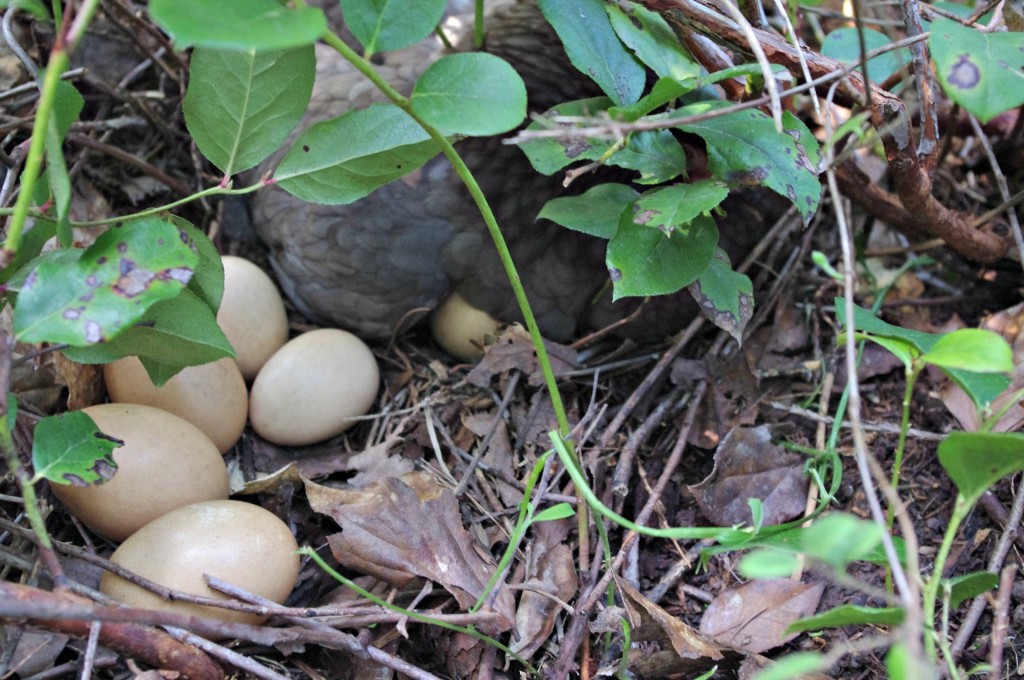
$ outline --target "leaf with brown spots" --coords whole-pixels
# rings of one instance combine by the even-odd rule
[[[762,185],[789,199],[798,210],[806,226],[817,209],[821,195],[821,184],[818,178],[821,156],[818,144],[810,131],[799,119],[786,111],[782,117],[783,131],[777,131],[772,118],[757,110],[746,110],[725,114],[695,124],[679,125],[680,129],[701,136],[707,144],[709,165],[714,177],[726,181],[733,187]],[[673,114],[679,116],[702,114],[724,107],[725,103],[701,102],[683,107]]]
[[[43,418],[36,426],[34,433],[32,460],[35,471],[34,480],[47,479],[54,483],[67,485],[82,486],[101,484],[114,476],[117,466],[113,457],[113,450],[124,443],[99,431],[94,421],[85,412],[75,411]]]
[[[933,23],[928,43],[936,65],[936,71],[943,89],[949,97],[976,116],[984,123],[1003,112],[1024,104],[1024,32],[984,33],[951,20],[940,18]]]
[[[137,322],[154,303],[180,295],[189,282],[198,262],[198,256],[189,237],[167,220],[148,219],[119,225],[104,233],[74,261],[69,261],[72,251],[55,251],[39,258],[26,277],[21,281],[14,321],[15,332],[20,341],[65,343],[74,346],[91,345],[114,337]]]

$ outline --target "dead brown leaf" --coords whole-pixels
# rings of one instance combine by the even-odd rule
[[[709,476],[698,484],[689,487],[705,516],[719,527],[753,523],[748,500],[752,498],[760,499],[763,507],[763,525],[775,525],[799,515],[804,510],[806,493],[802,470],[803,461],[800,456],[772,443],[772,433],[766,425],[752,428],[738,427],[729,432],[716,451],[714,468]]]
[[[720,643],[755,654],[777,647],[796,637],[797,633],[785,633],[788,626],[799,619],[813,614],[816,610],[824,589],[821,583],[805,583],[784,579],[765,579],[753,581],[721,592],[709,606],[701,620],[700,631]]]
[[[473,606],[496,568],[481,557],[470,535],[461,524],[457,500],[450,491],[440,486],[432,476],[424,473],[410,473],[399,478],[387,477],[362,490],[338,490],[306,481],[306,493],[313,510],[335,518],[343,532],[327,537],[332,553],[341,565],[400,586],[419,576],[432,580],[447,589],[464,609]],[[493,608],[501,617],[500,622],[493,627],[483,626],[484,632],[495,633],[506,630],[512,625],[515,605],[511,591],[503,584],[498,589]]]
[[[681,658],[715,661],[723,659],[723,648],[704,635],[668,613],[661,607],[647,598],[625,580],[615,576],[616,585],[621,592],[633,629],[633,639],[637,641],[667,641]]]
[[[758,381],[750,367],[745,354],[727,358],[711,356],[698,360],[681,359],[674,362],[671,377],[676,385],[686,386],[699,380],[707,381],[710,391],[711,400],[701,407],[696,425],[691,432],[690,442],[702,448],[711,448],[718,445],[723,435],[735,427],[756,423],[761,394]]]
[[[493,343],[485,347],[485,356],[465,377],[469,383],[482,387],[489,386],[492,377],[513,370],[518,370],[527,375],[529,384],[536,387],[544,384],[544,379],[539,367],[533,345],[528,332],[520,324],[513,324],[500,333]],[[550,358],[553,370],[557,373],[575,368],[578,364],[577,353],[570,347],[549,341],[544,342]]]
[[[254,437],[253,448],[258,470],[271,471],[268,475],[280,474],[281,469],[290,465],[295,467],[304,479],[314,479],[341,472],[357,472],[348,481],[348,485],[355,488],[365,487],[381,478],[389,476],[400,476],[414,469],[414,462],[401,454],[408,444],[406,438],[391,434],[383,441],[356,453],[344,452],[337,444],[320,444],[301,448],[281,447]]]
[[[490,436],[490,441],[482,460],[490,469],[499,471],[511,478],[517,476],[513,461],[513,449],[506,421],[498,415],[496,410],[463,415],[461,419],[466,429],[482,441]],[[516,506],[522,501],[522,492],[513,486],[496,479],[493,484],[502,501],[509,507]]]
[[[569,523],[561,520],[534,524],[534,540],[531,545],[532,551],[526,573],[524,588],[516,613],[516,629],[521,636],[512,642],[510,649],[528,660],[547,640],[554,628],[555,621],[561,609],[557,600],[565,603],[570,601],[577,592],[578,582],[573,552],[565,542],[568,532]]]

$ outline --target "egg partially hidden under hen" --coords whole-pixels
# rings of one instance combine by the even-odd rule
[[[300,446],[320,442],[343,432],[357,423],[356,417],[366,414],[375,400],[380,381],[379,371],[375,357],[365,343],[351,333],[335,329],[317,329],[303,334],[291,340],[269,359],[255,379],[250,392],[249,417],[253,429],[262,437],[279,445]]]
[[[482,358],[485,338],[489,335],[495,335],[501,326],[500,322],[486,312],[472,306],[458,293],[454,291],[434,312],[431,319],[431,327],[434,338],[443,349],[456,358],[469,362],[475,362]]]

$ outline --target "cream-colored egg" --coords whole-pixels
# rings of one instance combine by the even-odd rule
[[[258,506],[238,501],[225,500],[199,503],[180,508],[146,525],[121,544],[109,559],[133,572],[168,588],[201,596],[226,600],[228,596],[209,588],[203,575],[208,574],[280,604],[284,602],[293,588],[299,569],[298,546],[288,527],[277,516]],[[259,624],[267,617],[178,601],[171,602],[107,571],[101,579],[100,591],[133,607],[170,611],[240,623]]]
[[[221,453],[225,453],[238,441],[245,426],[248,409],[248,397],[245,382],[234,360],[227,358],[201,365],[187,367],[171,378],[158,389],[154,386],[138,357],[126,357],[104,366],[104,377],[111,400],[118,403],[135,403],[156,407],[184,418],[200,429],[214,442]]]
[[[288,340],[288,323],[284,303],[273,281],[261,268],[246,259],[233,256],[224,256],[222,260],[224,267],[224,293],[217,317],[218,323],[237,354],[236,360],[245,380],[252,380],[263,365]]]
[[[124,445],[113,450],[113,458],[118,467],[114,477],[103,484],[86,487],[52,484],[53,491],[74,515],[92,530],[115,541],[123,540],[149,522],[180,507],[202,501],[227,499],[228,495],[228,474],[223,458],[212,441],[195,426],[175,415],[149,406],[133,404],[103,404],[82,409],[94,420],[101,431],[123,441]]]
[[[250,395],[250,424],[259,435],[277,444],[300,446],[322,441],[339,434],[357,423],[354,417],[367,414],[376,396],[380,381],[377,363],[370,349],[353,334],[336,329],[320,329],[305,333],[289,341],[265,364],[253,384]]]
[[[486,336],[495,334],[502,324],[487,313],[472,306],[458,292],[453,292],[434,312],[431,319],[431,326],[434,338],[443,349],[453,356],[467,362],[477,362],[483,355],[483,345]]]

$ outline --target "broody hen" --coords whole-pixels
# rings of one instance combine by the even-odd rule
[[[457,291],[471,304],[502,320],[518,320],[519,312],[498,256],[473,201],[446,159],[440,155],[418,170],[349,206],[329,206],[306,203],[277,188],[258,193],[253,208],[254,227],[269,247],[271,262],[286,294],[303,314],[319,323],[347,328],[365,337],[387,337],[437,306],[450,292]],[[565,192],[558,177],[545,177],[533,171],[521,150],[492,137],[460,141],[457,148],[483,188],[507,240],[543,333],[554,340],[568,340],[580,326],[598,327],[634,310],[637,300],[610,305],[610,290],[599,296],[609,277],[603,261],[606,242],[534,218],[547,200]],[[521,74],[527,89],[530,112],[540,112],[560,102],[599,94],[595,86],[569,64],[559,41],[532,1],[501,7],[489,18],[485,49],[509,62]],[[385,98],[351,66],[342,60],[320,58],[312,104],[302,127]],[[426,42],[403,51],[384,54],[378,69],[399,90],[409,94],[418,75],[443,52],[439,46]],[[640,335],[662,334],[679,327],[697,308],[685,294],[662,301],[646,315]],[[748,227],[741,232],[747,240],[758,233]],[[727,251],[737,251],[722,233]]]

